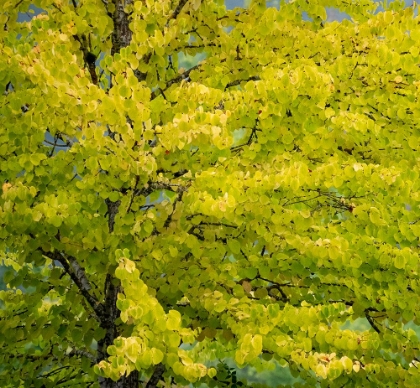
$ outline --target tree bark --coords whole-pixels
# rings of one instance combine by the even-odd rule
[[[165,366],[162,364],[158,364],[157,366],[156,364],[154,371],[147,384],[146,383],[146,388],[155,388],[158,386],[157,385],[162,378],[162,376],[165,371]]]
[[[101,388],[138,388],[139,386],[139,373],[136,369],[128,376],[124,376],[116,382],[110,379],[106,379],[102,378],[103,379],[99,381]]]

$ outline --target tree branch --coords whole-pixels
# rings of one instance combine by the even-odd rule
[[[99,322],[103,315],[103,307],[99,301],[90,293],[91,287],[89,282],[85,274],[84,270],[79,264],[75,258],[71,256],[66,257],[65,255],[56,251],[54,252],[46,252],[40,248],[41,253],[45,256],[54,261],[54,260],[59,262],[78,288],[82,294],[94,311],[96,316],[95,317]]]
[[[120,200],[113,202],[108,198],[105,200],[108,210],[106,214],[107,216],[108,214],[108,227],[109,233],[112,233],[114,229],[115,222],[115,218],[118,213],[121,202]]]
[[[170,86],[171,86],[176,83],[178,83],[185,79],[189,78],[190,73],[194,70],[198,69],[201,65],[202,64],[197,64],[183,73],[167,82],[164,89],[159,89],[162,95]],[[151,95],[151,100],[155,99],[158,95],[155,90]]]
[[[247,78],[249,79],[236,80],[229,83],[225,86],[225,91],[228,88],[239,85],[243,82],[255,81],[259,81],[260,79],[260,77],[258,76],[253,76],[251,77]]]
[[[177,185],[173,185],[169,183],[159,182],[149,182],[147,186],[141,189],[139,189],[135,190],[134,195],[135,196],[144,195],[142,196],[147,196],[157,190],[166,190],[181,193],[179,192],[183,192],[187,191],[187,186]],[[178,190],[174,190],[173,186],[178,187]]]
[[[81,51],[82,51],[83,57],[84,62],[86,67],[88,68],[90,76],[91,76],[91,80],[94,85],[98,85],[98,77],[96,73],[96,66],[95,62],[97,58],[94,54],[89,51],[89,45],[86,37],[83,33],[80,37],[77,35],[73,35],[74,39],[79,42]]]
[[[72,349],[68,354],[69,357],[76,356],[80,356],[85,357],[92,361],[92,363],[96,363],[96,359],[94,355],[87,351],[78,349]]]
[[[188,1],[189,0],[180,0],[179,4],[178,5],[175,9],[174,11],[168,19],[168,23],[171,20],[176,19],[181,11]]]
[[[163,374],[165,371],[165,366],[162,364],[157,364],[155,367],[152,375],[147,383],[145,388],[156,388],[158,384],[161,379]]]
[[[374,321],[373,317],[369,315],[368,310],[365,310],[365,316],[372,328],[379,334],[380,334],[380,331],[378,327]]]
[[[120,313],[116,305],[118,293],[122,292],[120,284],[115,284],[113,278],[111,274],[107,274],[105,282],[105,296],[103,316],[100,327],[105,330],[105,336],[98,341],[98,347],[97,362],[99,362],[104,359],[105,359],[106,355],[107,347],[112,344],[117,335],[116,324],[115,320],[119,317]]]

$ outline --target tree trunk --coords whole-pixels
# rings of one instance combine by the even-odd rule
[[[110,379],[108,379],[100,378],[99,383],[101,388],[138,388],[139,386],[139,372],[135,369],[128,377],[124,376],[116,382]]]
[[[112,275],[108,274],[105,284],[105,297],[103,313],[100,318],[101,326],[105,331],[105,335],[103,339],[98,342],[98,350],[97,363],[107,358],[107,347],[113,344],[114,339],[119,336],[115,322],[120,313],[116,306],[117,297],[118,293],[122,291],[116,280]],[[129,28],[130,16],[124,12],[124,8],[133,2],[133,0],[114,0],[115,10],[112,16],[114,27],[112,35],[112,42],[111,55],[119,53],[122,48],[126,47],[130,44],[132,37],[132,32]],[[139,382],[140,375],[138,371],[132,371],[129,376],[124,376],[115,382],[110,379],[101,377],[99,379],[100,388],[139,388],[140,380]],[[146,386],[148,388],[156,388],[166,368],[161,364],[155,366],[155,369]],[[109,234],[113,232],[114,221],[115,217],[119,210],[119,203],[113,203],[108,200]],[[142,74],[137,71],[137,78],[145,79],[146,74]],[[181,0],[180,4],[185,4],[186,0]],[[128,122],[131,119],[127,117]]]
[[[111,275],[107,275],[105,287],[105,299],[104,312],[101,318],[101,326],[105,331],[105,335],[103,339],[98,342],[98,352],[97,361],[99,362],[107,358],[107,350],[108,346],[112,345],[115,338],[119,335],[115,323],[120,314],[116,306],[117,296],[121,291],[120,286],[115,284],[116,279]],[[118,52],[124,47],[128,46],[131,43],[132,33],[129,28],[129,16],[124,12],[124,8],[134,0],[114,0],[115,10],[112,16],[114,27],[112,35],[112,43],[111,56]],[[101,388],[139,388],[139,371],[134,371],[128,376],[124,376],[116,382],[108,378],[99,377],[99,384]],[[113,227],[114,219],[119,209],[119,203],[108,203],[109,233],[113,233]]]
[[[121,292],[120,287],[115,285],[112,276],[108,274],[105,283],[105,297],[103,313],[100,325],[105,330],[105,334],[104,338],[98,341],[97,360],[98,363],[107,358],[107,347],[113,344],[114,340],[118,335],[116,325],[115,323],[120,314],[116,304],[118,292]],[[134,371],[128,376],[124,376],[116,382],[108,378],[99,377],[99,383],[101,388],[139,388],[139,375],[138,371]]]

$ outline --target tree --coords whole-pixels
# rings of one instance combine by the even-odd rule
[[[378,14],[372,1],[300,0],[280,4],[280,9],[267,8],[262,0],[251,2],[249,8],[226,10],[221,0],[8,0],[0,17],[0,124],[0,180],[4,183],[0,201],[0,248],[7,290],[1,290],[0,381],[3,387],[138,387],[141,380],[147,388],[175,384],[240,385],[233,370],[222,361],[216,369],[210,361],[233,358],[239,367],[253,365],[264,371],[276,363],[287,365],[304,387],[416,387],[419,379],[419,274],[420,198],[418,154],[420,135],[418,102],[420,29],[416,6],[405,8],[397,1]],[[327,5],[350,15],[352,21],[325,22]],[[179,68],[180,54],[205,58],[188,69]],[[22,23],[17,17],[32,10],[34,5],[43,11]],[[367,321],[367,330],[354,330],[353,322]]]

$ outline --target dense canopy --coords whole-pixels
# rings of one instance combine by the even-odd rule
[[[221,360],[234,359],[237,366],[254,365],[259,371],[288,365],[300,387],[417,387],[419,379],[419,261],[420,211],[419,151],[420,21],[417,5],[406,8],[398,1],[378,13],[374,1],[302,0],[281,2],[278,7],[266,7],[264,0],[252,1],[248,7],[227,10],[222,0],[5,0],[0,18],[0,179],[3,185],[0,201],[0,255],[7,289],[0,291],[0,386],[5,387],[138,387],[140,380],[149,388],[165,383],[237,387],[236,376]],[[345,13],[343,22],[327,22],[327,6]],[[364,330],[356,330],[355,322],[364,322]]]

